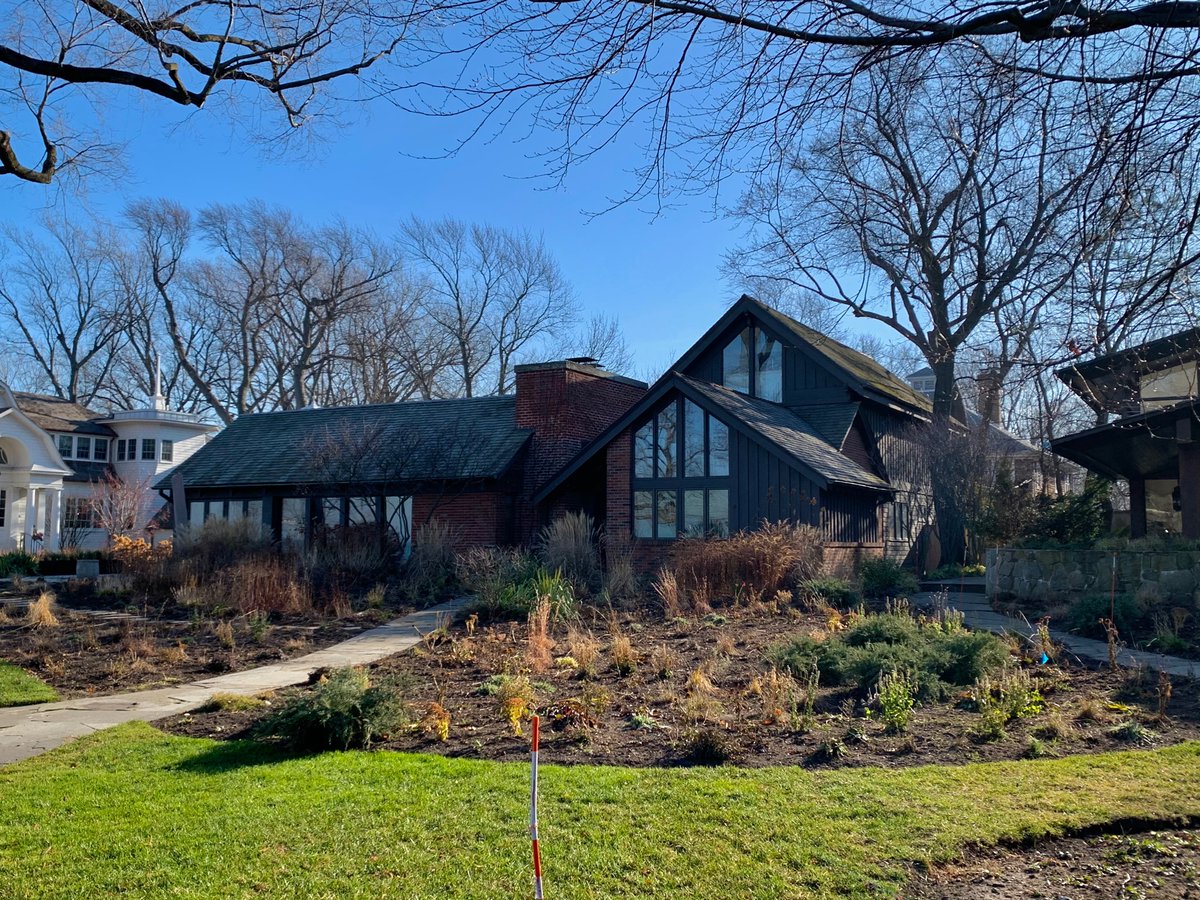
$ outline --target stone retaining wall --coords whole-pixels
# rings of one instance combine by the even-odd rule
[[[1016,599],[1043,602],[1069,601],[1089,594],[1107,594],[1112,590],[1115,560],[1117,593],[1133,595],[1146,604],[1160,603],[1200,610],[1200,551],[1143,551],[1047,550],[1000,548],[986,552],[986,586],[989,597],[1004,596]]]

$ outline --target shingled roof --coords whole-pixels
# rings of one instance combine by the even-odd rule
[[[860,386],[908,406],[927,412],[932,410],[932,405],[926,397],[874,359],[832,338],[806,326],[791,317],[748,296],[744,296],[741,301],[753,304],[755,308],[856,380]]]
[[[12,391],[17,406],[33,423],[47,431],[100,435],[112,437],[116,434],[111,428],[96,421],[104,416],[79,404],[48,395]]]
[[[891,490],[890,485],[832,447],[815,427],[787,408],[771,402],[750,397],[720,386],[679,375],[681,381],[706,399],[740,425],[756,433],[763,439],[779,448],[830,483],[876,490]]]
[[[207,488],[327,484],[342,481],[365,484],[457,480],[483,480],[501,477],[510,467],[532,432],[515,425],[515,398],[508,396],[312,409],[245,415],[233,422],[156,486],[165,490],[177,472],[187,487]]]

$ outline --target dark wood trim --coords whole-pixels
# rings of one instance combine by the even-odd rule
[[[1130,529],[1131,537],[1136,538],[1145,537],[1147,530],[1147,515],[1145,479],[1131,478],[1129,482],[1130,500]]]

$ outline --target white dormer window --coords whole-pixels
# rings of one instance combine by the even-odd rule
[[[75,443],[75,457],[80,460],[87,460],[91,459],[91,438],[81,436],[76,438]]]
[[[118,462],[122,462],[126,460],[126,443],[125,439],[118,439],[116,442],[116,458]]]
[[[164,462],[173,462],[173,440],[163,439],[160,443],[160,460]]]
[[[143,438],[141,442],[141,459],[145,461],[155,461],[155,440],[152,438]]]
[[[65,459],[73,458],[73,438],[69,435],[59,435],[57,441],[59,454]]]
[[[95,438],[93,444],[93,460],[105,462],[109,460],[109,443],[108,439],[102,438]]]

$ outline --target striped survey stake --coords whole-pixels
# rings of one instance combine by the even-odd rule
[[[540,720],[539,716],[535,715],[532,718],[531,760],[530,835],[531,836],[534,873],[534,900],[543,900],[543,890],[538,827],[538,767]]]

